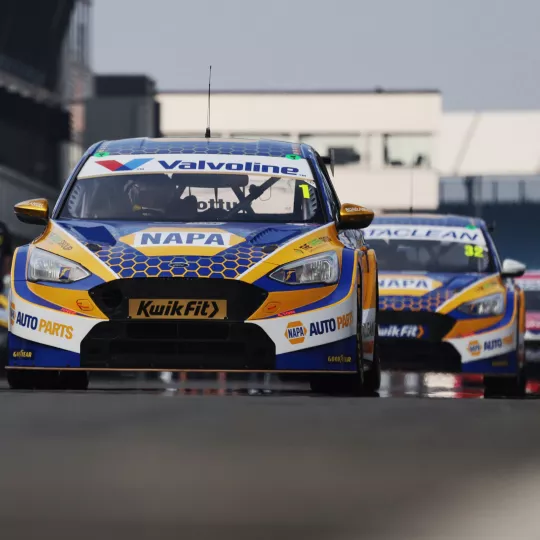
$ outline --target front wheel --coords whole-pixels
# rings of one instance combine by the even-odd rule
[[[370,369],[364,373],[364,389],[366,393],[375,393],[379,390],[381,383],[381,365],[379,352],[378,335],[378,323],[379,295],[377,288],[376,301],[375,333],[373,352],[373,360]],[[378,275],[377,277],[377,283],[378,281]]]
[[[370,393],[374,393],[378,391],[380,387],[381,383],[381,366],[379,354],[377,344],[377,334],[376,332],[374,350],[373,355],[374,355],[372,364],[370,369],[364,373],[364,391],[369,394]]]
[[[356,335],[357,339],[355,354],[355,363],[358,370],[354,373],[332,374],[319,374],[310,378],[310,387],[313,392],[331,394],[349,394],[360,396],[366,393],[374,393],[370,385],[377,385],[376,379],[377,375],[374,355],[373,369],[366,373],[363,355],[362,324],[362,301],[361,287],[359,283],[357,290],[357,320]],[[367,386],[365,377],[369,374],[374,377]],[[380,364],[378,374],[380,385]]]
[[[10,388],[16,390],[31,390],[35,389],[42,390],[56,390],[60,389],[67,390],[87,390],[89,382],[88,376],[85,371],[65,371],[22,369],[8,369],[6,375],[7,382]]]
[[[84,371],[61,371],[59,374],[59,385],[60,389],[71,390],[87,390],[89,384],[89,380],[88,373]]]
[[[18,390],[22,390],[33,389],[32,373],[28,370],[6,369],[6,377],[8,384],[11,389]]]
[[[7,381],[11,389],[20,390],[31,390],[35,389],[46,390],[58,389],[58,371],[25,369],[8,369],[6,375]]]

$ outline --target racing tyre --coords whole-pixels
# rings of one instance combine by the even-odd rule
[[[379,294],[377,289],[376,302],[377,309],[375,323],[375,335],[373,355],[373,361],[371,367],[364,375],[364,392],[368,394],[374,394],[379,390],[381,383],[381,366],[378,343],[378,318]],[[377,276],[377,284],[378,282],[378,274]]]
[[[58,372],[54,371],[26,370],[10,369],[7,371],[6,378],[11,389],[28,389],[51,390],[58,388]]]
[[[7,369],[6,372],[6,377],[8,384],[11,389],[18,390],[33,389],[32,372],[25,370],[21,370]]]
[[[522,368],[516,377],[496,377],[484,376],[484,397],[524,397],[526,394],[527,376]]]
[[[378,332],[376,331],[373,362],[371,368],[364,373],[364,392],[367,394],[375,394],[379,390],[381,383],[381,366],[379,353],[377,343],[377,336]]]

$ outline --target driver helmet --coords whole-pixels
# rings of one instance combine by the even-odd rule
[[[174,188],[174,184],[169,178],[162,175],[156,176],[153,175],[149,178],[145,178],[142,174],[141,177],[127,182],[124,190],[126,193],[133,211],[140,211],[145,209],[149,209],[161,212],[164,212],[171,199]]]

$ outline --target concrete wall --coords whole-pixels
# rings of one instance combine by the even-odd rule
[[[439,128],[441,119],[441,96],[437,93],[380,93],[291,93],[287,94],[271,93],[214,93],[212,97],[211,122],[213,131],[227,136],[235,132],[272,133],[287,133],[295,137],[302,133],[335,132],[341,133],[346,132],[380,133],[385,132],[434,132]],[[158,95],[162,110],[162,131],[169,136],[187,133],[203,133],[206,125],[207,97],[204,93],[163,93]]]

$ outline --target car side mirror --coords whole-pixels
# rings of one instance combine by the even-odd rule
[[[526,269],[526,265],[518,261],[511,259],[504,259],[502,266],[502,270],[501,274],[503,278],[516,278],[521,276],[525,273]]]
[[[47,225],[49,218],[49,207],[47,199],[33,199],[18,203],[14,207],[14,212],[19,220],[24,223],[38,225]]]
[[[373,211],[361,206],[345,203],[340,207],[339,226],[340,229],[360,229],[368,227],[374,219],[374,213]]]

